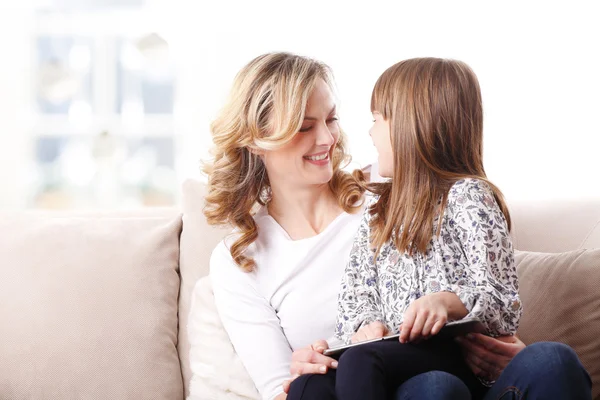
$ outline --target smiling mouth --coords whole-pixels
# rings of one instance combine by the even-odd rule
[[[312,156],[304,156],[303,158],[307,160],[314,161],[320,161],[325,160],[329,158],[329,154],[328,152],[320,155]]]

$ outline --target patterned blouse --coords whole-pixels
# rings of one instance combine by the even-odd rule
[[[338,299],[338,313],[335,336],[346,343],[350,342],[352,335],[362,326],[375,321],[383,322],[391,333],[398,333],[404,312],[413,301],[427,294],[442,291],[455,293],[467,308],[469,317],[477,318],[482,321],[492,336],[512,334],[516,332],[522,311],[512,244],[506,221],[489,187],[485,182],[474,179],[464,179],[455,183],[450,189],[439,236],[433,235],[425,255],[421,254],[412,257],[405,253],[400,253],[391,240],[382,246],[376,265],[373,261],[374,251],[369,245],[370,231],[370,207],[378,198],[373,197],[366,207],[342,282],[341,289]]]

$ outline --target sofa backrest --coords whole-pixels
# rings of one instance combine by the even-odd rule
[[[515,248],[519,250],[554,253],[586,248],[600,248],[600,199],[589,199],[585,200],[574,200],[535,202],[531,201],[510,203],[509,207],[513,221],[513,237]]]
[[[183,183],[183,227],[180,239],[180,264],[181,284],[179,298],[179,331],[178,350],[180,358],[183,380],[186,396],[189,394],[189,384],[192,376],[189,359],[190,344],[187,326],[193,288],[198,281],[209,273],[209,262],[212,251],[216,246],[231,230],[230,228],[219,228],[208,225],[203,214],[205,187],[200,181],[189,180]]]

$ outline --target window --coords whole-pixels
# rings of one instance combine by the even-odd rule
[[[179,194],[175,157],[180,137],[176,131],[173,116],[176,103],[176,83],[169,42],[147,22],[144,4],[140,1],[117,2],[104,0],[71,1],[63,0],[39,8],[35,15],[34,64],[35,100],[33,105],[35,121],[31,134],[33,184],[29,198],[32,208],[131,208],[141,206],[168,206],[177,202]]]

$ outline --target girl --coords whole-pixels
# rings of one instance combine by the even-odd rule
[[[434,338],[447,321],[476,316],[493,336],[515,334],[522,310],[510,236],[510,217],[500,191],[486,179],[482,159],[482,104],[477,78],[467,65],[457,61],[429,58],[404,60],[385,71],[376,84],[372,95],[371,108],[375,121],[370,133],[379,154],[379,173],[390,181],[370,185],[369,190],[375,194],[367,205],[343,280],[339,300],[336,336],[345,342],[355,342],[400,332],[400,342],[379,342],[350,349],[340,357],[336,379],[336,394],[339,399],[385,399],[411,376],[432,370],[447,371],[463,379],[473,394],[478,397],[485,390],[468,370],[453,341]]]

